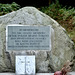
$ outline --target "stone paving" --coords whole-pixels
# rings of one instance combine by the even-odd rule
[[[54,73],[38,73],[35,75],[54,75]],[[15,73],[0,73],[0,75],[15,75]],[[71,72],[66,75],[75,75],[75,72]]]

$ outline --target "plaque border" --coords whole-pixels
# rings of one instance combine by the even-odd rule
[[[37,25],[27,25],[15,24],[10,24],[6,26],[6,51],[27,51],[25,50],[8,50],[8,45],[7,47],[8,43],[7,45],[8,41],[8,36],[7,38],[8,34],[8,26],[37,26]],[[50,49],[45,51],[51,51],[52,47],[50,43],[51,43],[52,38],[51,37],[51,32],[52,26],[50,25],[38,25],[39,26],[37,27],[44,26],[49,26],[50,28],[50,32],[48,33],[50,33],[49,37],[51,38],[49,44],[50,44],[49,48]],[[37,49],[37,50],[34,49],[35,51],[40,50],[42,49]],[[41,50],[43,51],[45,50],[45,49]],[[30,49],[29,48],[29,50],[30,50]],[[31,48],[31,50],[32,50],[32,49]]]

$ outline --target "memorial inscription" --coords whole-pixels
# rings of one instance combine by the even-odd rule
[[[43,25],[39,26],[35,26],[34,24],[34,26],[24,25],[26,26],[22,25],[8,25],[6,28],[6,36],[7,48],[6,46],[7,50],[50,50],[51,48],[51,27],[49,26],[41,26]]]

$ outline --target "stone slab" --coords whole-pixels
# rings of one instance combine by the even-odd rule
[[[55,73],[38,73],[35,75],[53,75]],[[0,73],[0,75],[15,75],[15,73]]]
[[[54,75],[54,73],[38,73],[35,75]],[[0,75],[15,75],[15,73],[0,73]],[[67,74],[69,75],[75,75],[75,72],[71,72],[69,73]]]

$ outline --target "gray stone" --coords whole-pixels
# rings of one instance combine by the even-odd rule
[[[54,75],[54,73],[36,73],[36,75]],[[15,73],[0,73],[0,75],[15,75]],[[70,72],[66,75],[75,75],[75,72]]]
[[[0,72],[4,71],[8,71],[11,72],[15,70],[15,55],[21,54],[24,55],[35,55],[36,57],[36,71],[39,72],[52,72],[58,70],[60,70],[62,66],[66,60],[71,60],[69,61],[73,60],[74,56],[75,56],[74,53],[75,52],[74,49],[74,44],[68,36],[64,28],[60,25],[54,20],[50,17],[36,9],[37,8],[31,7],[25,7],[17,11],[12,12],[3,16],[0,16]],[[20,51],[6,51],[6,37],[5,33],[6,35],[5,29],[6,31],[6,26],[9,24],[15,24],[30,25],[51,25],[52,27],[52,34],[51,32],[52,36],[51,34],[52,40],[51,38],[52,43],[52,47],[51,51],[43,50],[42,51],[40,50],[34,51],[36,50]]]

